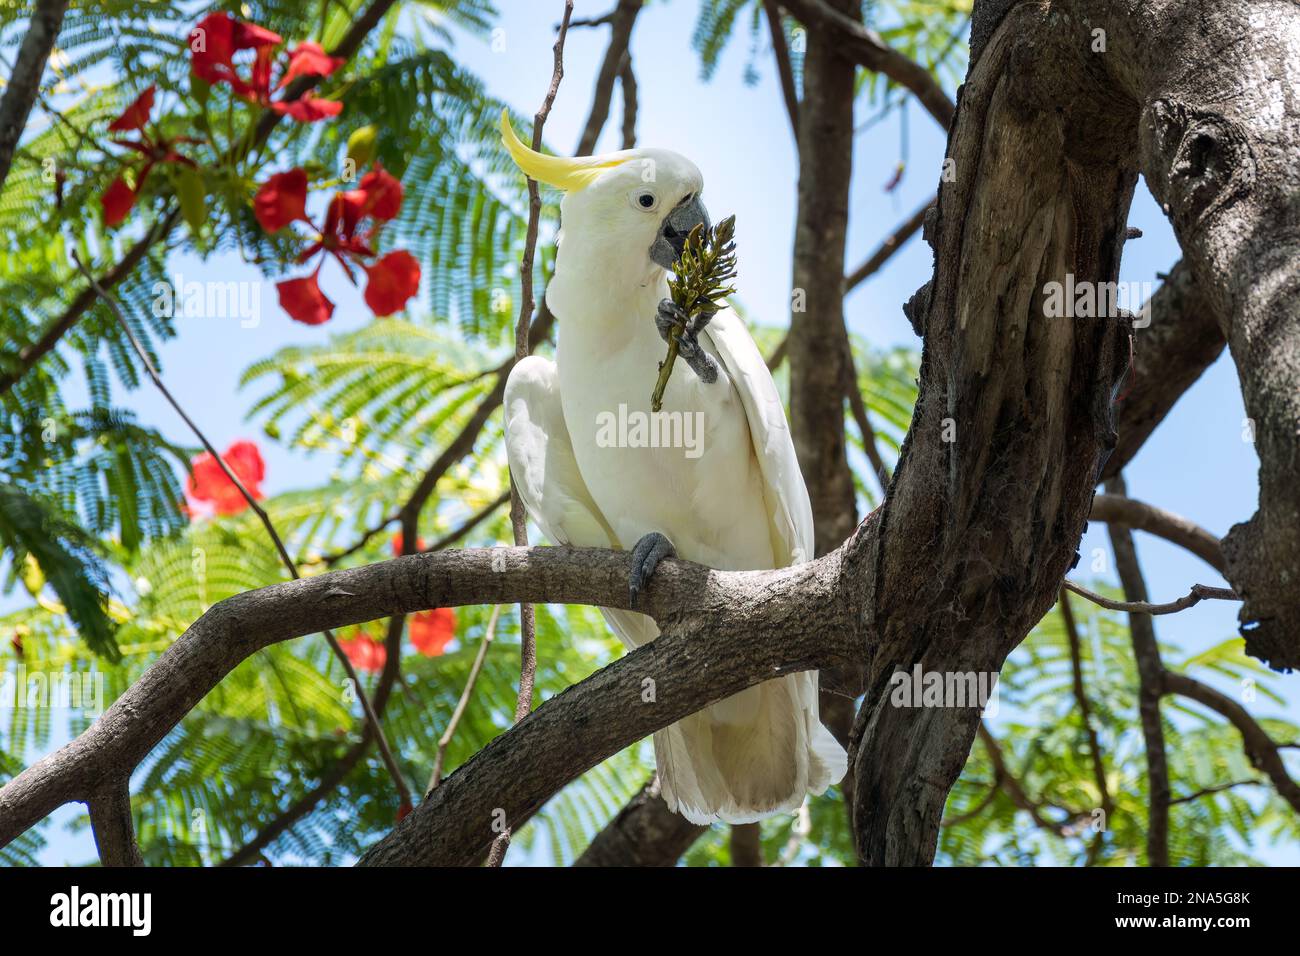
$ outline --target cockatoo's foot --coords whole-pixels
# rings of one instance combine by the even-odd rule
[[[655,318],[657,330],[665,342],[676,341],[678,345],[678,353],[705,384],[713,384],[717,379],[717,363],[698,345],[698,332],[708,324],[716,312],[702,312],[689,322],[686,313],[669,298],[663,298],[659,304]]]
[[[633,548],[629,586],[630,606],[635,610],[641,592],[647,584],[657,565],[664,557],[676,557],[675,547],[665,535],[657,532],[652,532],[642,536]]]

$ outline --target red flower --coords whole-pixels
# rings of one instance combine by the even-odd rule
[[[391,540],[391,544],[392,552],[395,557],[402,556],[404,548],[404,538],[402,532],[395,533]],[[423,551],[426,547],[424,538],[417,536],[416,543],[416,551]]]
[[[373,170],[365,175],[359,183],[358,191],[364,194],[362,210],[364,214],[368,214],[381,221],[387,221],[396,217],[401,207],[403,196],[403,188],[400,181],[387,172],[380,164],[376,163]]]
[[[273,48],[283,41],[280,36],[263,28],[236,20],[226,13],[211,14],[197,25],[191,35],[191,62],[193,73],[210,84],[227,83],[237,96],[303,122],[310,122],[337,115],[342,109],[342,103],[320,99],[309,93],[291,101],[272,101]],[[303,75],[328,76],[345,61],[341,58],[328,57],[317,44],[308,42],[299,45],[289,56],[289,63],[276,87],[282,86],[291,78]],[[250,78],[246,80],[236,71],[234,53],[246,49],[255,50]]]
[[[336,116],[342,111],[342,102],[323,99],[307,93],[298,99],[286,102],[278,101],[269,103],[270,108],[283,115],[287,115],[300,122],[312,122]]]
[[[410,635],[413,646],[423,655],[427,657],[441,656],[445,652],[445,648],[456,636],[456,615],[452,608],[438,608],[413,615],[410,624]]]
[[[369,279],[363,298],[376,316],[383,317],[401,310],[409,299],[417,293],[421,274],[419,262],[406,250],[398,250],[389,253],[372,265],[364,267]]]
[[[263,28],[236,20],[226,13],[214,13],[204,18],[191,32],[191,66],[194,73],[209,84],[228,83],[238,96],[251,100],[259,99],[256,84],[244,81],[236,72],[233,61],[235,52],[247,49],[258,50],[258,59],[265,59],[269,65],[269,49],[283,42],[280,36]],[[263,57],[262,50],[268,51],[268,58]]]
[[[370,672],[378,672],[384,668],[387,656],[386,645],[362,632],[352,639],[338,641],[340,646],[351,663],[359,670]]]
[[[334,305],[320,290],[318,282],[319,267],[317,271],[306,277],[287,280],[277,283],[277,289],[281,307],[295,320],[310,325],[319,325],[329,320],[332,316]]]
[[[300,75],[328,76],[345,63],[344,58],[328,56],[320,45],[311,41],[303,41],[289,55],[290,59],[288,67],[277,86],[283,86]]]
[[[113,227],[121,223],[133,207],[136,201],[136,194],[126,183],[119,174],[113,181],[101,197],[101,203],[103,207],[105,226]]]
[[[306,219],[305,205],[308,181],[306,172],[299,167],[287,172],[275,174],[260,187],[254,199],[254,213],[261,227],[268,233],[274,233],[296,220]]]
[[[206,452],[195,457],[191,463],[192,471],[187,483],[188,496],[195,501],[211,503],[219,515],[234,515],[246,509],[248,503],[238,488],[227,476],[212,455]],[[260,485],[265,475],[265,465],[259,450],[252,441],[242,440],[234,442],[220,457],[254,498],[259,500],[262,496]]]
[[[144,161],[135,177],[135,187],[133,191],[119,175],[101,197],[107,227],[115,226],[122,222],[135,204],[153,167],[160,162],[194,166],[193,161],[177,152],[174,143],[200,142],[189,137],[177,137],[172,140],[159,136],[155,139],[144,133],[143,128],[147,123],[154,101],[155,87],[150,86],[108,127],[111,132],[139,131],[139,138],[135,140],[114,139],[113,143],[140,153]]]
[[[141,129],[148,121],[154,102],[156,87],[152,85],[138,96],[108,128],[109,132],[124,132]]]

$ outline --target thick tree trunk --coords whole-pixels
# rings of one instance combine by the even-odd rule
[[[910,307],[925,339],[918,404],[890,494],[877,515],[876,548],[849,558],[848,576],[861,596],[861,627],[877,639],[869,660],[866,701],[855,726],[856,834],[860,856],[867,865],[917,865],[932,861],[944,802],[967,757],[980,716],[977,708],[894,706],[887,690],[894,671],[999,673],[1005,658],[1049,607],[1074,556],[1101,465],[1115,442],[1112,396],[1128,355],[1127,331],[1113,318],[1045,318],[1043,289],[1050,281],[1114,281],[1137,169],[1116,158],[1136,135],[1136,114],[1101,98],[1077,44],[1063,42],[1056,12],[1028,4],[1015,7],[972,64],[948,141],[956,179],[941,185],[937,216],[927,234],[937,256],[934,277]]]
[[[1224,540],[1228,579],[1244,598],[1240,621],[1248,652],[1278,668],[1300,667],[1300,404],[1300,112],[1300,5],[1290,0],[1260,0],[1248,3],[1200,2],[1144,4],[1129,0],[1127,24],[1110,69],[1122,91],[1141,105],[1141,165],[1156,198],[1164,204],[1196,280],[1225,324],[1249,419],[1242,428],[1260,456],[1259,510],[1249,521],[1235,526]],[[1107,5],[1095,1],[1087,5],[1099,19]]]

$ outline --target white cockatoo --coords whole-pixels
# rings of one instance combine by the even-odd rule
[[[528,514],[554,544],[633,550],[632,603],[662,557],[673,554],[723,571],[769,569],[811,560],[813,547],[811,510],[781,402],[766,364],[739,317],[727,309],[701,321],[678,341],[688,368],[679,366],[668,383],[660,416],[679,447],[646,447],[651,394],[675,315],[666,280],[692,227],[709,220],[700,199],[703,180],[697,166],[673,151],[641,148],[575,159],[541,155],[519,141],[503,112],[500,130],[507,148],[525,175],[564,191],[556,268],[544,295],[560,326],[555,363],[533,355],[516,364],[505,387],[506,443],[511,474]],[[653,735],[662,794],[669,807],[695,823],[745,823],[798,808],[809,792],[820,793],[846,773],[846,752],[819,721],[817,673],[805,671],[751,687]],[[630,649],[652,640],[660,633],[652,618],[633,612],[603,609],[609,624]]]

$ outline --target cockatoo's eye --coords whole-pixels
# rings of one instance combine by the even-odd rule
[[[630,194],[630,200],[633,206],[643,211],[653,211],[659,206],[659,199],[656,193],[650,190],[644,189],[639,189]]]

